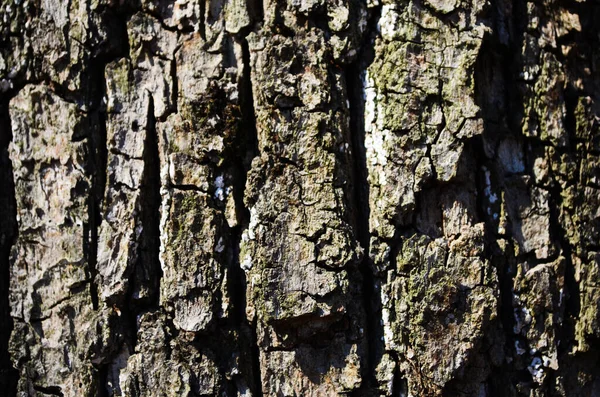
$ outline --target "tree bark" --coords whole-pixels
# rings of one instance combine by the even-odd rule
[[[0,388],[10,396],[600,396],[600,35],[600,2],[589,0],[447,0],[0,0]]]

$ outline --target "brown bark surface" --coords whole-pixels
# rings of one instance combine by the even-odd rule
[[[10,396],[491,396],[600,396],[600,2],[588,0],[513,0],[0,0],[0,394]]]

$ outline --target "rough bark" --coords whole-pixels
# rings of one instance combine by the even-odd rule
[[[600,51],[600,3],[589,0],[486,1],[482,0],[137,0],[0,0],[0,389],[9,396],[328,396],[600,396]]]

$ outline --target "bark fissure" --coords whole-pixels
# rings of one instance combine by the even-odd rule
[[[376,383],[374,375],[378,359],[382,352],[383,348],[381,341],[383,330],[380,320],[381,314],[381,307],[380,296],[376,288],[376,280],[373,274],[370,258],[370,229],[369,222],[370,212],[369,205],[368,174],[366,162],[364,119],[364,106],[362,76],[365,72],[366,66],[360,61],[346,69],[346,83],[350,107],[350,130],[354,163],[354,193],[355,227],[357,238],[363,251],[363,258],[359,265],[360,270],[363,280],[362,284],[363,302],[366,315],[366,327],[367,345],[366,364],[364,370],[367,387],[373,387]]]
[[[60,386],[46,386],[34,385],[34,390],[42,394],[56,396],[60,397],[64,397],[64,395],[61,390]]]
[[[233,284],[233,299],[237,306],[236,315],[238,319],[238,324],[243,327],[247,326],[249,330],[248,339],[249,343],[250,365],[253,392],[258,396],[262,396],[262,384],[256,321],[249,322],[246,317],[247,297],[246,293],[247,285],[246,273],[241,265],[243,260],[240,256],[240,246],[243,231],[249,229],[250,213],[244,202],[247,180],[252,160],[258,153],[258,142],[256,124],[256,115],[254,107],[254,94],[251,76],[251,63],[249,47],[246,38],[241,38],[243,71],[241,94],[242,92],[241,105],[242,121],[240,126],[244,127],[244,136],[240,137],[240,158],[238,158],[238,168],[241,172],[237,190],[234,188],[235,201],[241,216],[241,223],[234,235],[233,246],[234,259],[232,266],[232,273],[236,280]],[[242,133],[241,127],[238,133]]]
[[[365,74],[374,57],[374,49],[377,27],[381,14],[381,5],[369,10],[370,15],[367,22],[367,27],[361,38],[361,42],[356,60],[351,64],[345,67],[345,80],[349,104],[350,122],[350,141],[352,149],[353,169],[353,206],[356,237],[363,251],[362,261],[358,264],[360,273],[362,277],[362,292],[363,306],[366,317],[366,342],[363,371],[363,383],[357,393],[377,389],[376,366],[380,361],[384,350],[383,337],[383,327],[381,321],[381,297],[379,291],[380,286],[373,272],[373,264],[370,257],[371,248],[369,187],[367,161],[367,155],[365,147]]]
[[[102,220],[101,215],[101,210],[106,184],[107,151],[106,136],[106,115],[101,103],[105,95],[104,63],[100,62],[99,66],[91,66],[90,77],[90,87],[91,97],[89,101],[92,110],[88,116],[89,124],[89,133],[88,137],[89,153],[88,168],[92,178],[92,185],[90,189],[88,205],[89,228],[84,245],[84,249],[88,264],[88,272],[90,280],[90,293],[94,310],[99,310],[99,297],[97,276],[98,232]]]
[[[159,295],[162,272],[159,259],[160,245],[160,213],[161,199],[160,188],[161,184],[160,177],[160,164],[157,134],[153,100],[150,96],[146,125],[146,136],[143,155],[144,171],[141,181],[140,190],[140,202],[139,227],[141,228],[137,250],[137,260],[130,275],[128,298],[123,310],[130,312],[128,322],[132,329],[132,339],[130,349],[134,350],[137,343],[137,333],[136,318],[145,311],[157,310],[159,306]]]

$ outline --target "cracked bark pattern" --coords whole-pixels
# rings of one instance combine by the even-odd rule
[[[599,84],[600,4],[589,0],[486,1],[482,0],[209,0],[0,0],[0,387],[7,396],[331,396],[595,396],[600,394],[600,281]]]

